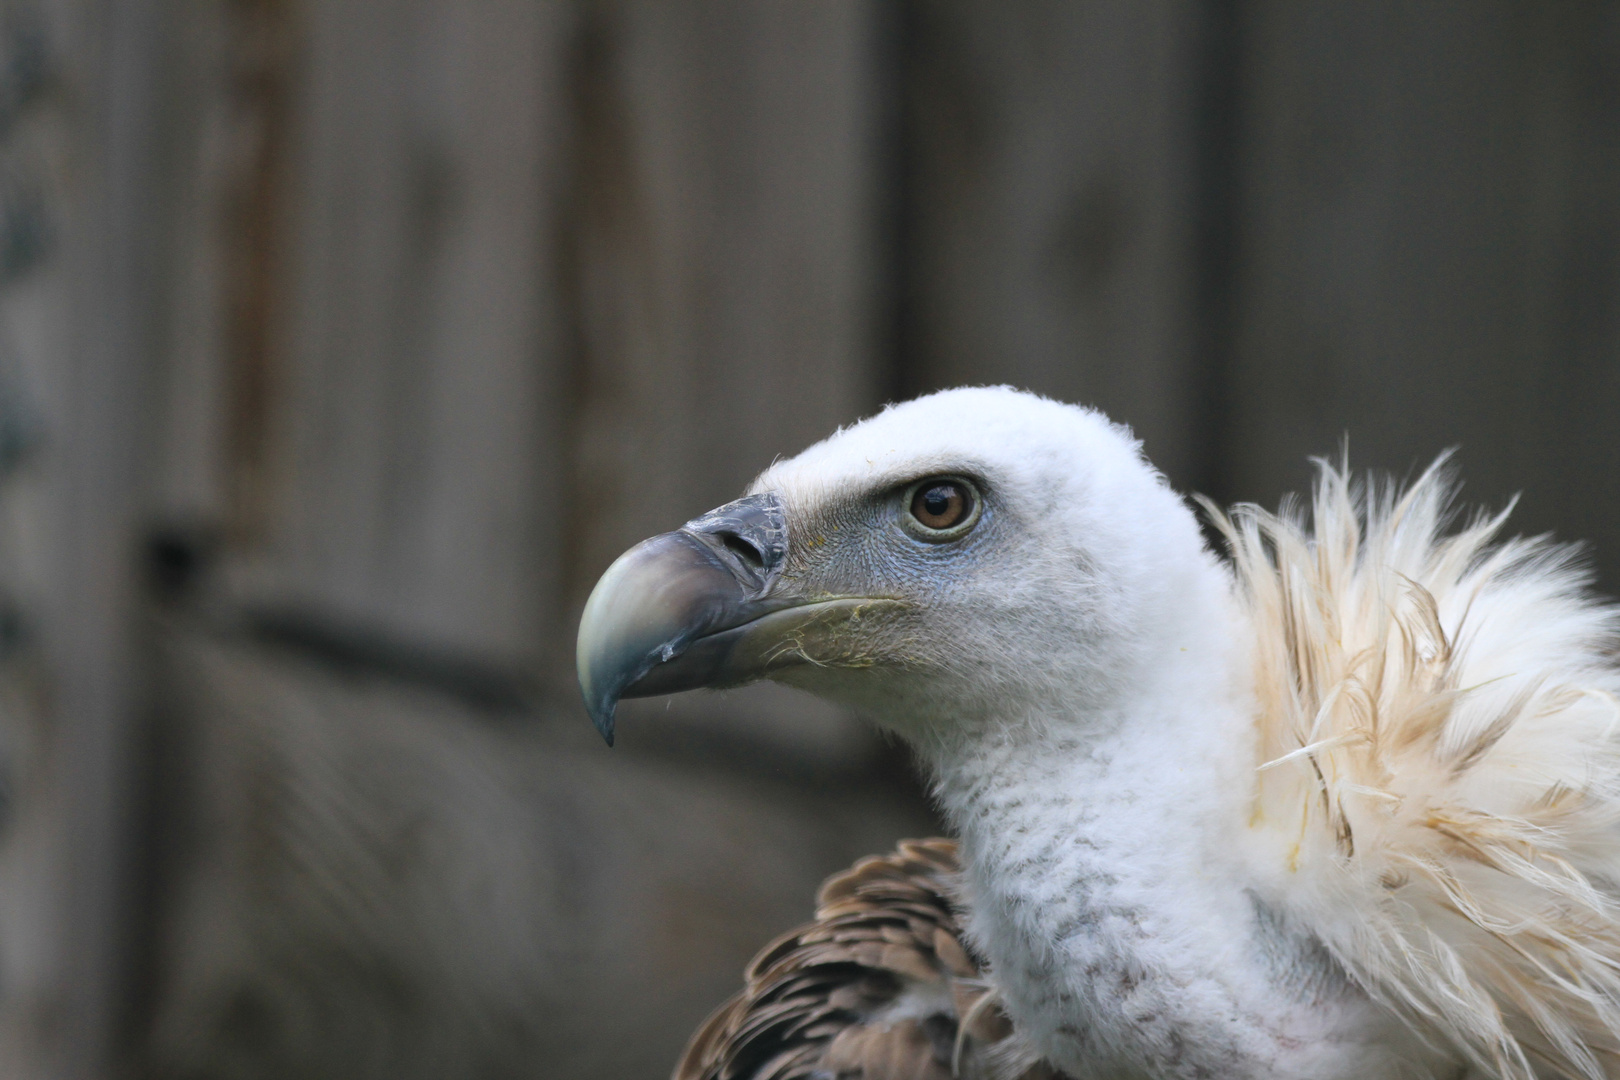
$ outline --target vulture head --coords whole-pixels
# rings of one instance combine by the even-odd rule
[[[1194,634],[1209,604],[1224,602],[1223,580],[1188,508],[1144,458],[1132,434],[1098,413],[1003,387],[948,390],[889,409],[768,468],[741,498],[628,550],[604,575],[587,602],[579,632],[578,673],[589,714],[610,744],[617,700],[771,678],[849,705],[921,747],[942,747],[1011,716],[1104,715],[1147,665]]]

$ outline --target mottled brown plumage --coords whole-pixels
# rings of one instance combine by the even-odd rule
[[[747,968],[745,988],[713,1014],[693,1036],[672,1080],[996,1080],[1062,1080],[1031,1054],[996,1004],[994,988],[963,942],[957,915],[957,846],[952,840],[903,841],[893,855],[868,857],[822,884],[815,920],[766,945]]]

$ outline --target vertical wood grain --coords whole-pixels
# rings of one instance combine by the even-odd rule
[[[470,6],[395,0],[383,6],[342,2],[309,5],[304,20],[292,202],[294,243],[285,358],[272,379],[271,505],[260,564],[267,596],[394,637],[508,663],[529,661],[549,640],[557,530],[559,407],[552,335],[556,314],[548,279],[549,209],[556,167],[561,6],[508,3]]]
[[[53,959],[55,990],[31,1004],[44,1052],[36,1065],[41,1075],[76,1078],[115,1076],[121,1061],[143,913],[137,875],[145,839],[141,826],[144,681],[139,643],[139,541],[149,488],[154,317],[163,297],[156,257],[162,230],[151,211],[159,178],[159,74],[166,23],[164,9],[157,3],[108,3],[59,12],[61,76],[83,91],[86,105],[73,139],[84,171],[57,205],[59,275],[39,281],[53,292],[42,307],[53,366],[45,512],[36,522],[50,548],[48,587],[30,613],[40,641],[52,754],[44,812],[55,816],[57,851],[31,867],[60,889],[36,928]]]
[[[907,6],[904,122],[908,137],[902,204],[904,376],[911,392],[964,383],[1007,383],[1095,406],[1134,426],[1154,460],[1176,479],[1196,472],[1198,458],[1194,290],[1196,184],[1194,134],[1201,44],[1198,6],[1185,0],[1074,4],[1037,0],[998,4],[919,2]]]

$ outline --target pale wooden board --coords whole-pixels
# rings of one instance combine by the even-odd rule
[[[563,19],[434,13],[433,5],[364,12],[330,3],[308,13],[299,176],[293,196],[299,240],[285,369],[278,375],[275,465],[258,594],[492,661],[550,662],[557,682],[582,591],[621,549],[735,495],[754,472],[875,407],[883,378],[874,357],[873,260],[876,193],[870,14],[863,3],[604,7],[594,12],[586,44],[563,56]],[[571,197],[558,197],[555,167],[565,115],[573,119]],[[566,115],[556,80],[566,60],[576,74]],[[566,341],[553,334],[559,303],[577,313]]]
[[[1,147],[9,198],[20,173],[39,185],[52,239],[44,261],[0,289],[0,338],[5,375],[40,425],[34,453],[0,490],[2,582],[28,633],[0,675],[0,766],[10,795],[0,832],[0,1072],[22,1078],[105,1076],[114,1061],[125,992],[143,930],[133,850],[139,847],[144,685],[138,629],[139,546],[149,475],[155,310],[161,302],[161,221],[150,211],[160,175],[156,116],[164,18],[154,3],[103,5],[63,0],[5,14],[39,19],[51,89],[29,105]],[[8,32],[0,49],[0,70],[11,76],[14,40]]]
[[[171,155],[159,205],[168,226],[163,250],[165,301],[158,322],[160,379],[155,402],[153,501],[156,517],[177,527],[210,528],[224,524],[230,512],[230,438],[232,359],[229,319],[231,258],[238,241],[231,214],[252,169],[262,129],[256,111],[233,92],[234,23],[226,6],[199,2],[183,4],[166,53],[164,75],[165,130]]]
[[[910,4],[905,35],[904,109],[911,145],[905,156],[901,235],[904,375],[910,391],[967,383],[1006,383],[1098,407],[1135,428],[1152,458],[1174,478],[1196,474],[1200,449],[1194,328],[1195,150],[1193,141],[1202,45],[1197,6],[1185,0],[1117,1],[1083,4],[1030,0],[991,5],[955,1]]]
[[[575,606],[602,569],[628,545],[732,498],[776,456],[791,454],[876,407],[884,380],[877,351],[874,302],[877,199],[874,18],[867,2],[803,0],[769,5],[707,0],[682,6],[653,2],[600,5],[587,28],[579,78],[580,159],[570,257],[578,310],[579,390],[574,426],[571,578]]]
[[[554,643],[555,551],[559,538],[557,309],[548,276],[552,204],[561,143],[557,133],[565,7],[522,3],[465,5],[399,0],[386,5],[334,2],[304,7],[290,221],[294,235],[283,357],[271,383],[272,453],[258,595],[413,642],[520,664]]]

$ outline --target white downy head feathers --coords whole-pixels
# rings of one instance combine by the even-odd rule
[[[786,679],[851,704],[924,746],[968,735],[982,721],[1006,722],[1008,701],[1044,702],[1048,711],[1097,710],[1135,692],[1169,628],[1186,622],[1195,597],[1223,589],[1192,513],[1144,459],[1132,434],[1099,413],[999,387],[950,390],[894,406],[767,469],[749,489],[782,497],[793,536],[785,582],[808,593],[885,595],[903,598],[911,615],[890,627],[863,632],[857,656],[791,672]],[[920,543],[897,526],[905,485],[933,474],[968,476],[984,487],[984,516],[966,536],[952,544]],[[863,667],[861,677],[849,678],[843,667]]]

